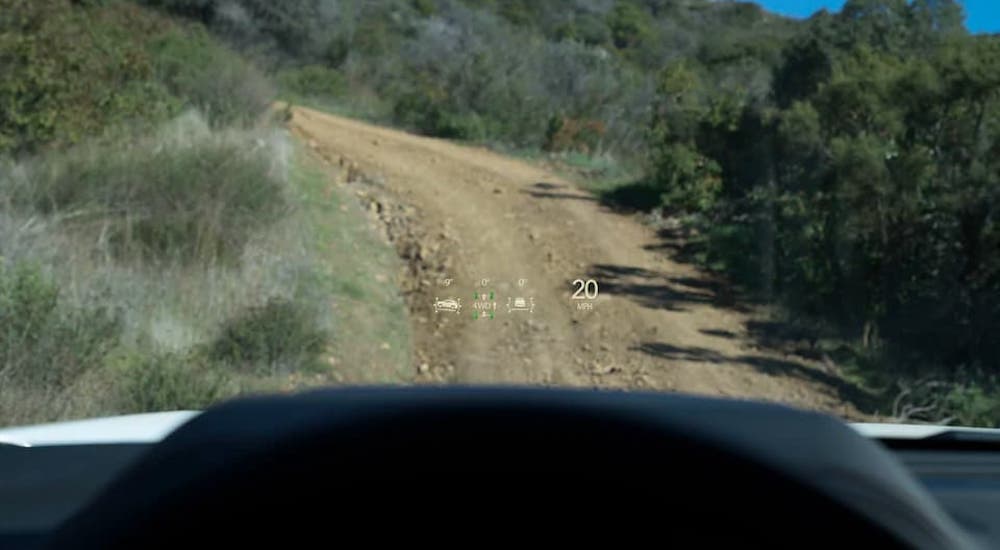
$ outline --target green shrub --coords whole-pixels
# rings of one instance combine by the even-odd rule
[[[412,4],[414,8],[421,17],[428,17],[435,14],[438,10],[435,0],[412,0]]]
[[[651,32],[649,21],[649,16],[638,7],[630,3],[618,2],[607,16],[606,23],[610,30],[615,47],[622,50],[639,47],[645,41],[649,39]]]
[[[206,408],[227,395],[227,377],[219,368],[192,354],[158,354],[154,355],[131,355],[119,358],[117,366],[120,382],[117,387],[119,409],[123,412],[133,413]]]
[[[118,3],[108,7],[80,8],[65,0],[0,0],[0,106],[0,154],[29,152],[49,144],[64,145],[74,143],[86,135],[98,133],[110,124],[132,119],[161,120],[172,112],[170,93],[151,80],[151,61],[142,41],[165,24],[163,19],[128,4]]]
[[[575,37],[587,44],[603,46],[612,42],[612,32],[604,22],[595,16],[587,14],[583,14],[575,20]]]
[[[1000,398],[996,391],[996,382],[994,378],[988,382],[981,382],[961,384],[955,384],[945,393],[944,406],[941,414],[950,419],[952,424],[963,426],[979,426],[996,427],[1000,426]]]
[[[310,305],[273,297],[263,305],[251,308],[224,325],[218,337],[210,344],[208,354],[214,360],[228,364],[240,370],[256,374],[269,374],[281,371],[292,371],[292,367],[311,368],[316,367],[320,355],[327,347],[328,335],[317,326],[317,319]]]
[[[597,120],[586,120],[576,119],[564,116],[552,116],[548,122],[542,149],[551,152],[557,152],[568,151],[589,154],[594,152],[599,148],[600,143],[606,132],[606,128],[602,122]]]
[[[71,308],[61,303],[59,287],[36,267],[24,264],[11,266],[0,266],[0,385],[5,381],[22,386],[65,388],[85,372],[101,365],[110,351],[117,345],[122,327],[120,315],[105,308]]]
[[[101,225],[110,251],[118,257],[155,260],[212,261],[238,259],[254,228],[260,229],[277,220],[286,211],[283,177],[273,174],[269,152],[258,143],[246,138],[211,137],[206,139],[198,138],[184,145],[143,142],[130,148],[97,146],[75,149],[58,156],[53,155],[28,163],[23,181],[12,190],[15,203],[43,214],[71,215],[81,223],[88,222]]]
[[[0,106],[0,153],[31,153],[48,146],[65,147],[116,126],[141,125],[149,128],[179,113],[186,106],[196,107],[207,113],[214,124],[250,123],[268,109],[274,95],[266,79],[246,61],[220,44],[200,27],[182,27],[163,16],[128,2],[83,3],[64,0],[0,0]]]
[[[310,65],[282,71],[277,75],[277,81],[283,92],[299,97],[314,98],[321,98],[336,97],[342,95],[346,88],[345,80],[339,72],[321,65]]]
[[[457,109],[448,104],[446,92],[433,86],[422,86],[401,96],[394,106],[393,115],[395,122],[429,136],[461,140],[478,140],[497,135],[496,125],[477,113]]]
[[[422,90],[414,90],[402,95],[397,101],[393,109],[393,117],[396,123],[406,127],[412,128],[428,135],[438,135],[437,131],[443,125],[444,110],[436,98],[436,94]]]
[[[193,107],[207,114],[213,126],[239,125],[249,125],[258,119],[270,106],[274,98],[274,92],[268,80],[246,60],[219,43],[201,28],[182,29],[174,28],[151,43],[153,72],[157,81],[162,83],[188,107]]]
[[[656,159],[654,170],[654,178],[662,187],[662,201],[664,205],[677,210],[692,212],[705,212],[712,208],[722,190],[723,182],[719,165],[714,160],[683,144],[670,144],[660,148],[660,157]]]

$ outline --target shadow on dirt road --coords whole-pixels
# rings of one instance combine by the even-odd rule
[[[595,264],[590,267],[588,275],[600,281],[602,292],[625,297],[646,308],[683,312],[706,307],[732,312],[741,318],[739,331],[713,327],[698,328],[701,335],[733,342],[742,341],[748,353],[724,353],[704,347],[678,345],[666,342],[645,341],[632,348],[649,356],[672,362],[696,363],[704,365],[739,364],[766,375],[794,378],[828,387],[845,403],[850,403],[860,411],[873,412],[880,403],[874,395],[841,377],[835,365],[816,348],[817,332],[806,326],[762,318],[750,299],[742,295],[723,277],[698,267],[694,259],[700,248],[680,229],[661,229],[656,232],[660,242],[644,246],[646,250],[663,254],[674,262],[683,263],[696,270],[697,276],[681,276],[651,269],[625,265]]]
[[[600,281],[602,291],[610,294],[626,296],[645,307],[656,309],[667,309],[673,311],[683,311],[692,304],[706,304],[718,308],[744,313],[748,311],[745,307],[737,303],[734,295],[724,283],[705,279],[671,276],[665,273],[637,267],[605,264],[596,264],[589,269],[588,276]]]
[[[519,191],[522,193],[528,195],[534,198],[555,199],[565,199],[597,202],[597,199],[591,195],[583,193],[567,185],[544,182],[537,182]]]
[[[797,361],[749,355],[727,356],[706,348],[692,347],[681,347],[661,342],[643,342],[633,349],[655,357],[667,360],[693,362],[707,365],[740,363],[770,376],[788,376],[822,384],[835,389],[839,398],[856,406],[860,411],[872,411],[878,404],[874,396],[837,376],[816,368],[808,367]]]

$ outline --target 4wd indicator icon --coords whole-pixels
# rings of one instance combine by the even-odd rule
[[[474,292],[474,301],[472,307],[473,310],[472,315],[473,320],[491,320],[495,318],[495,313],[497,308],[497,304],[495,300],[495,291]]]

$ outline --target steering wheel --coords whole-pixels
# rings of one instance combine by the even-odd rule
[[[62,527],[49,542],[51,548],[178,548],[218,541],[229,547],[270,543],[285,547],[317,540],[324,546],[354,545],[359,535],[366,544],[395,542],[472,544],[511,541],[593,542],[608,535],[618,541],[693,541],[699,547],[730,546],[816,548],[861,545],[883,548],[909,547],[910,542],[856,506],[826,492],[716,432],[708,433],[684,419],[724,416],[750,418],[779,430],[790,422],[768,424],[767,418],[809,419],[801,433],[829,431],[832,420],[776,406],[681,397],[587,392],[501,389],[485,390],[420,388],[388,390],[346,390],[238,401],[207,411],[157,445],[85,510]],[[948,537],[932,529],[918,540],[949,544]]]

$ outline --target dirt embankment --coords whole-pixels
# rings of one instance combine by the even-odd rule
[[[733,299],[717,281],[692,266],[673,260],[662,234],[630,217],[611,212],[571,183],[536,166],[482,149],[413,135],[307,109],[295,107],[290,126],[324,161],[346,167],[347,180],[368,182],[356,190],[408,266],[399,281],[409,303],[414,345],[413,381],[563,385],[665,390],[768,399],[860,418],[852,401],[855,391],[828,368],[761,348],[747,330],[752,314]],[[582,309],[572,297],[575,279],[598,281],[599,293],[591,310]],[[472,319],[474,296],[492,291],[498,306],[494,319]],[[461,298],[461,313],[435,312],[435,299]],[[534,298],[534,311],[507,311],[507,299]]]

